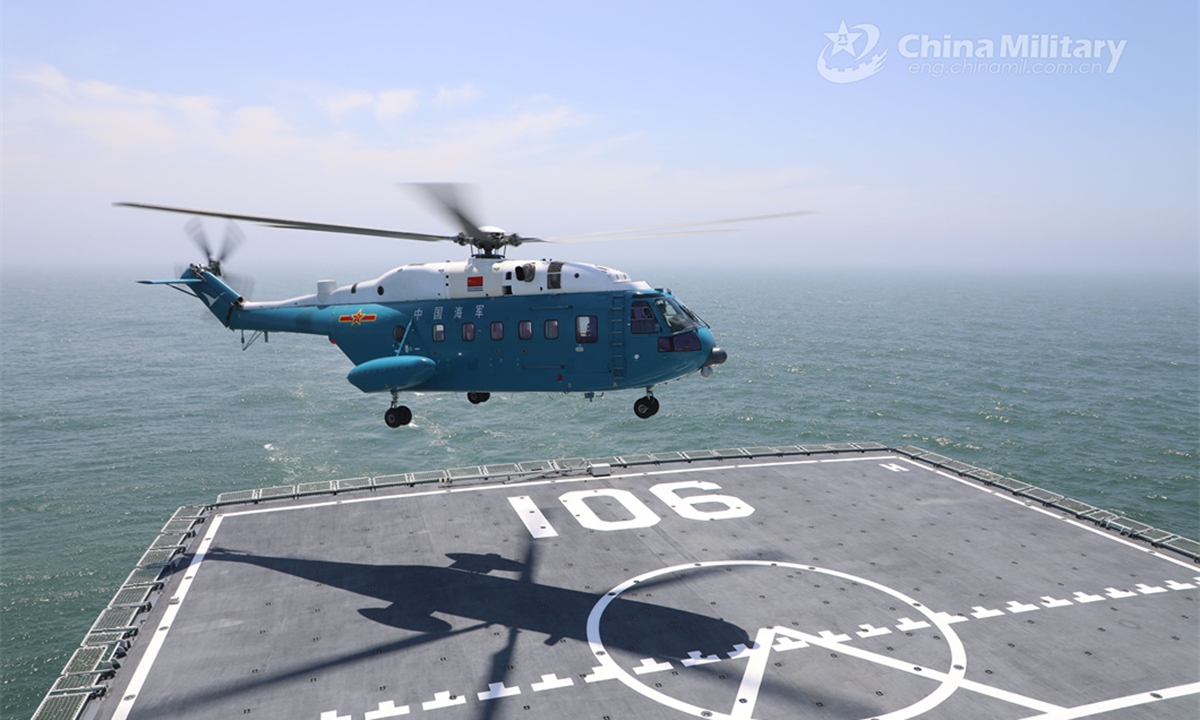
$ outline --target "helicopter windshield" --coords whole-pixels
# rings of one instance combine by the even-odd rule
[[[676,333],[694,329],[698,326],[692,314],[685,309],[682,305],[672,298],[668,297],[660,297],[655,299],[655,303],[661,315],[667,324],[670,333]]]

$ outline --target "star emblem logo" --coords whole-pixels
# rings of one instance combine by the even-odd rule
[[[856,56],[855,48],[855,44],[860,37],[862,37],[863,33],[849,31],[844,20],[842,20],[838,30],[833,33],[824,33],[827,38],[833,43],[833,49],[830,55],[831,58],[839,53],[844,52],[854,57]]]

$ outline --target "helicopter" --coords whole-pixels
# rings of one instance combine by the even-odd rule
[[[339,287],[334,280],[318,280],[315,293],[278,301],[252,303],[232,288],[222,265],[241,238],[232,228],[224,247],[215,255],[192,220],[188,229],[207,260],[189,265],[177,279],[137,281],[143,284],[167,285],[200,299],[221,324],[233,331],[252,332],[250,343],[275,331],[324,335],[355,364],[346,379],[364,393],[391,393],[391,403],[383,418],[392,429],[412,423],[412,410],[399,402],[401,391],[462,392],[473,405],[487,402],[493,392],[579,392],[590,398],[607,391],[644,387],[646,393],[634,402],[634,415],[646,420],[661,408],[652,388],[695,372],[707,378],[729,355],[716,345],[710,326],[670,292],[630,278],[625,272],[593,264],[549,259],[507,259],[506,250],[530,243],[560,242],[579,238],[543,240],[476,223],[465,209],[456,184],[426,183],[415,185],[461,230],[455,235],[439,235],[320,223],[120,201],[116,206],[228,219],[271,227],[435,242],[448,241],[472,249],[467,260],[400,265],[376,278]],[[807,214],[803,211],[643,228],[643,236],[728,231],[689,228]],[[581,239],[607,239],[618,233],[597,233]]]

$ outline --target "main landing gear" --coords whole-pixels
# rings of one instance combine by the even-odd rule
[[[398,404],[398,392],[392,391],[392,407],[385,412],[384,418],[387,425],[392,428],[396,428],[410,423],[412,419],[412,412],[408,407]]]
[[[658,400],[652,395],[651,390],[647,387],[647,395],[637,400],[634,404],[634,411],[636,416],[642,419],[646,419],[655,415],[658,411],[660,406]]]
[[[467,398],[471,404],[481,404],[488,401],[490,397],[490,393],[484,392],[467,392]]]

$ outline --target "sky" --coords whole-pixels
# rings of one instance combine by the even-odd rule
[[[175,265],[201,259],[184,235],[185,216],[112,207],[112,202],[139,202],[438,234],[456,232],[404,183],[469,182],[478,221],[530,236],[549,237],[795,211],[813,214],[723,226],[734,232],[520,248],[513,254],[635,266],[666,263],[708,266],[851,268],[1198,274],[1197,3],[1064,3],[550,2],[76,2],[5,0],[3,7],[3,269],[77,267],[172,271]],[[262,276],[283,265],[352,267],[369,278],[399,263],[462,258],[457,246],[242,226],[248,240],[231,262],[241,271]],[[221,221],[207,222],[210,236],[222,235]]]

